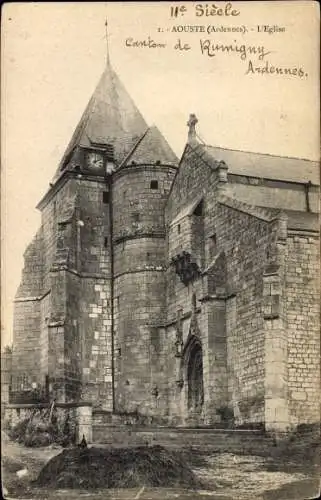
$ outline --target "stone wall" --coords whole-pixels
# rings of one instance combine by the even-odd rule
[[[15,302],[14,307],[14,323],[13,327],[14,331],[13,358],[13,371],[16,377],[24,373],[32,381],[41,382],[41,378],[40,361],[41,357],[40,352],[40,300],[24,300],[20,299],[19,302]]]
[[[112,354],[112,324],[111,279],[83,278],[81,281],[81,287],[79,300],[80,306],[80,313],[77,321],[81,343],[79,353],[79,358],[82,363],[82,399],[92,401],[95,405],[99,404],[102,408],[112,410],[113,406]]]
[[[112,196],[113,204],[114,283],[113,311],[114,315],[114,351],[116,412],[137,412],[143,414],[156,413],[155,381],[158,371],[158,362],[155,366],[151,361],[155,339],[153,334],[155,325],[162,321],[165,309],[165,284],[164,280],[165,260],[165,239],[164,208],[175,169],[159,165],[147,166],[132,165],[115,173]]]
[[[292,424],[307,422],[320,422],[320,294],[319,281],[320,269],[319,234],[311,234],[293,233],[288,236],[287,242],[288,252],[286,262],[286,299],[288,334],[288,366],[289,402],[290,420]]]
[[[16,299],[23,298],[27,298],[31,299],[41,295],[43,290],[43,231],[42,226],[37,232],[31,243],[28,246],[24,254],[24,266],[22,273],[21,282],[16,294]]]
[[[72,222],[75,215],[77,191],[77,181],[74,179],[70,179],[64,183],[58,191],[46,204],[42,209],[42,223],[44,239],[44,292],[48,291],[51,287],[51,277],[50,273],[55,262],[58,264],[66,264],[75,269],[76,260],[75,251],[76,247],[76,237],[74,240],[74,228],[72,228]]]
[[[48,374],[50,392],[61,402],[80,400],[89,401],[102,411],[158,417],[171,424],[216,424],[227,410],[232,410],[236,424],[265,421],[272,425],[281,417],[284,424],[318,421],[320,417],[319,393],[320,385],[319,258],[318,235],[312,232],[294,231],[292,225],[286,238],[286,220],[276,213],[275,206],[302,212],[307,209],[306,188],[302,185],[233,177],[227,183],[227,166],[200,152],[200,148],[187,146],[174,181],[175,168],[161,165],[128,165],[113,174],[113,179],[72,174],[55,187],[42,208],[42,226],[25,254],[25,266],[15,303],[14,354],[15,369],[26,371],[41,385]],[[198,416],[187,410],[188,392],[187,369],[190,344],[196,339],[201,343],[203,361],[204,404]],[[195,267],[195,275],[185,281],[176,259],[187,254]],[[312,185],[309,196],[310,208],[316,210],[316,190]],[[244,202],[250,198],[257,205],[271,206],[265,210]]]
[[[201,197],[202,193],[210,192],[215,184],[217,184],[217,177],[214,172],[217,165],[212,158],[207,158],[202,152],[194,151],[188,144],[184,152],[166,204],[166,222],[171,223],[181,211],[189,204]]]
[[[24,374],[33,381],[41,382],[40,361],[40,325],[41,321],[40,306],[40,300],[43,293],[43,232],[41,227],[27,248],[24,254],[24,266],[20,285],[17,291],[14,303],[13,345],[13,369],[16,375]]]
[[[78,272],[96,274],[111,278],[111,247],[109,189],[108,183],[104,180],[98,181],[82,179],[77,181],[78,185],[78,195],[77,204],[79,208],[79,220],[80,220],[78,240],[79,263],[77,268]]]
[[[33,330],[37,332],[37,344],[40,373],[42,377],[49,373],[50,391],[62,401],[86,398],[111,408],[112,404],[112,385],[111,378],[112,362],[111,339],[111,259],[110,208],[105,194],[109,189],[105,179],[95,180],[87,178],[70,178],[61,182],[60,189],[53,193],[42,207],[42,258],[32,257],[35,252],[26,260],[30,275],[35,280],[39,274],[44,285],[42,289],[43,294],[35,303],[25,302],[16,305],[23,311],[15,316],[17,337],[19,333],[19,319],[22,315],[28,323],[34,322]],[[22,324],[21,333],[26,337],[26,325]],[[25,291],[28,280],[25,277],[22,282]],[[43,262],[43,266],[37,275],[37,266]],[[82,392],[80,388],[82,379],[84,383]],[[18,353],[23,352],[17,345]]]
[[[173,346],[177,329],[175,323],[177,311],[190,316],[183,327],[182,341],[184,345],[191,327],[193,293],[200,310],[196,317],[203,348],[204,405],[203,420],[217,422],[217,410],[223,410],[227,406],[232,406],[237,422],[263,422],[264,415],[265,339],[263,329],[263,276],[269,253],[275,245],[277,225],[273,224],[273,213],[268,210],[262,210],[226,197],[229,187],[224,190],[219,165],[199,156],[187,148],[187,154],[181,164],[166,207],[166,213],[168,228],[167,313],[167,322],[174,325],[167,328],[162,345],[168,376],[168,393],[170,411],[186,417],[186,394],[184,389],[180,392],[175,385],[177,363]],[[184,251],[191,252],[200,267],[202,276],[185,286],[170,264],[171,258]],[[202,221],[202,236],[194,237],[196,217]],[[218,255],[222,255],[223,260],[212,270]],[[197,210],[202,199],[203,203],[202,211]],[[213,298],[204,300],[209,293]],[[216,277],[210,276],[213,271]]]
[[[73,211],[73,202],[75,194],[75,185],[65,184],[58,193],[43,210],[41,227],[36,236],[25,252],[24,259],[24,266],[21,283],[16,294],[14,316],[14,358],[16,365],[14,369],[15,374],[21,372],[30,373],[31,379],[43,385],[48,371],[49,360],[48,355],[50,347],[48,328],[52,321],[63,321],[65,314],[65,292],[63,283],[58,284],[57,279],[51,280],[51,270],[54,263],[57,258],[64,261],[69,261],[63,253],[67,246],[67,242],[59,238],[59,227],[65,227],[65,223],[69,220]],[[56,293],[50,294],[52,285]],[[56,303],[60,300],[60,306]]]
[[[40,362],[41,378],[45,379],[46,375],[48,375],[48,344],[49,340],[48,331],[48,325],[50,320],[51,296],[50,290],[49,292],[41,298],[40,305],[40,338],[39,342],[40,352]]]
[[[146,234],[159,234],[164,236],[164,208],[165,204],[175,171],[174,167],[159,166],[155,165],[149,166],[130,165],[130,166],[122,169],[114,175],[113,188],[113,237],[115,241],[129,237],[138,236]],[[152,181],[157,181],[157,188],[152,188]]]
[[[264,409],[264,344],[262,307],[263,297],[263,275],[267,261],[268,250],[273,246],[275,228],[271,224],[264,220],[231,208],[219,203],[214,222],[217,238],[217,246],[225,251],[227,266],[227,283],[229,291],[236,295],[234,328],[227,332],[229,347],[230,358],[228,363],[231,377],[234,381],[232,385],[242,418],[253,421],[263,421]]]
[[[151,350],[153,346],[153,324],[158,323],[163,311],[164,283],[163,273],[155,270],[124,274],[115,280],[115,368],[117,411],[137,411],[141,413],[149,413],[152,409],[152,388],[153,371],[156,367],[151,365]]]
[[[83,179],[78,181],[78,210],[77,245],[78,261],[77,270],[79,279],[73,278],[73,284],[70,283],[69,296],[74,294],[75,300],[69,304],[69,314],[72,326],[79,340],[78,345],[75,338],[74,348],[77,352],[73,354],[78,363],[82,384],[80,399],[91,401],[96,405],[112,410],[113,403],[112,372],[112,363],[111,274],[112,258],[111,254],[110,193],[108,182]]]
[[[1,355],[1,419],[5,418],[4,417],[3,412],[4,407],[9,401],[9,389],[11,381],[12,369],[12,352],[2,352]]]

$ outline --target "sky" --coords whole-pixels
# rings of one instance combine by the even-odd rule
[[[192,2],[174,4],[187,10],[171,18],[172,3],[94,3],[7,3],[2,10],[2,47],[1,186],[2,346],[12,341],[13,300],[19,282],[23,265],[23,252],[41,223],[41,216],[35,207],[46,191],[73,132],[104,68],[106,56],[105,18],[108,18],[108,45],[112,65],[149,125],[156,124],[179,157],[187,139],[187,121],[190,113],[196,113],[198,120],[197,132],[204,141],[215,146],[318,160],[319,156],[319,19],[317,2],[232,2],[232,8],[239,12],[237,16],[195,15],[201,12]],[[257,73],[249,70],[252,62],[252,68],[273,66],[302,69],[304,76]],[[152,41],[166,46],[162,48],[132,47],[133,42]],[[234,50],[213,49],[213,56],[205,49],[207,41],[215,46],[232,45]],[[236,27],[246,32],[206,32],[212,26],[216,29]],[[215,2],[224,12],[227,2]],[[274,32],[264,31],[263,26],[276,27]],[[188,45],[188,50],[175,49],[179,42],[181,46]],[[184,27],[194,32],[179,32]],[[263,51],[265,55],[261,61],[258,56]],[[240,58],[245,48],[245,59]]]

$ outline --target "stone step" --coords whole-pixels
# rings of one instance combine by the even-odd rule
[[[199,447],[205,449],[211,449],[219,451],[233,452],[250,451],[263,447],[267,449],[273,445],[273,440],[261,431],[245,430],[205,429],[178,428],[174,429],[164,428],[150,428],[120,427],[97,424],[93,426],[93,442],[113,446],[119,446],[158,445],[174,448],[191,447]]]

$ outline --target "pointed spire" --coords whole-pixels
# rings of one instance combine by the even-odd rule
[[[113,149],[115,164],[119,167],[127,158],[132,156],[134,149],[137,156],[146,160],[146,144],[155,152],[152,160],[170,164],[177,164],[177,158],[159,132],[153,128],[149,129],[143,117],[110,64],[108,22],[106,17],[105,24],[106,62],[104,71],[67,147],[54,178],[54,182],[67,165],[72,167],[82,161],[81,149],[98,146]],[[144,147],[137,148],[142,141]]]
[[[109,41],[108,24],[107,18],[106,16],[105,25],[105,29],[106,47],[106,66],[110,66],[110,62],[109,47]]]
[[[76,147],[87,147],[92,145],[93,143],[114,146],[115,161],[119,165],[129,153],[137,142],[140,137],[145,133],[148,127],[144,119],[131,98],[117,75],[109,64],[109,57],[106,61],[106,67],[73,135],[59,166],[58,171],[59,173],[71,159],[74,153]]]

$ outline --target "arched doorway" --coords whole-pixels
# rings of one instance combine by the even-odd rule
[[[188,410],[195,412],[201,412],[204,400],[203,377],[203,367],[202,350],[200,342],[194,339],[191,342],[188,359],[187,368],[188,399]]]

